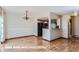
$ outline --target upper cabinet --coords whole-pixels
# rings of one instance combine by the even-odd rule
[[[50,25],[51,29],[60,29],[61,27],[61,16],[56,14],[52,12],[50,12]]]
[[[37,23],[42,23],[42,25],[43,23],[42,28],[44,28],[48,29],[48,26],[49,22],[48,24],[49,20],[47,17],[42,17],[44,18],[41,18],[37,20],[39,22]]]
[[[61,15],[56,14],[52,12],[49,12],[49,17],[44,17],[40,18],[37,20],[39,24],[40,23],[46,24],[47,28],[50,29],[61,29]]]

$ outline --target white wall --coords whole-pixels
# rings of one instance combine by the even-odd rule
[[[62,18],[62,37],[67,38],[68,38],[68,25],[69,19],[69,15],[63,15]]]
[[[11,13],[7,13],[6,18],[6,38],[10,38],[22,36],[34,35],[33,31],[35,30],[33,30],[34,28],[33,29],[34,25],[32,21],[33,20],[35,19],[31,18],[28,20],[23,19],[22,16],[23,15],[17,14],[13,13],[15,14]]]
[[[41,8],[35,8],[35,10],[32,6],[31,9],[29,6],[28,8],[24,7],[23,8],[21,6],[21,8],[19,6],[20,11],[19,9],[16,13],[16,9],[19,7],[15,7],[17,8],[13,10],[12,7],[8,7],[4,8],[6,13],[5,22],[6,22],[5,26],[6,32],[5,30],[6,38],[10,38],[22,36],[35,35],[37,35],[37,19],[44,17],[48,17],[49,19],[49,30],[48,28],[49,34],[51,31],[51,35],[49,37],[52,39],[54,39],[54,36],[56,38],[60,37],[59,33],[61,33],[60,30],[51,30],[50,26],[51,28],[50,19],[51,18],[53,19],[58,18],[58,16],[52,13],[51,17],[49,17],[49,12],[51,11],[47,8],[43,8],[43,6],[41,10]],[[28,14],[29,12],[29,20],[25,21],[27,20],[23,19],[21,18],[25,15],[21,13],[26,11],[23,10],[27,10],[25,9],[29,10]],[[65,32],[65,35],[63,34],[64,37],[66,35],[67,37],[67,33]],[[63,27],[63,33],[65,30],[64,29]],[[65,22],[64,20],[63,22]],[[21,9],[22,8],[22,9],[21,11]]]
[[[6,31],[5,29],[6,38],[10,38],[22,36],[35,35],[37,35],[37,19],[43,17],[47,17],[48,15],[48,11],[46,10],[45,12],[45,9],[41,9],[43,10],[38,12],[32,12],[34,11],[30,12],[29,10],[29,14],[28,17],[29,15],[29,20],[26,20],[21,17],[25,16],[21,13],[17,13],[9,12],[6,11],[5,18],[6,23],[5,26]],[[38,10],[39,9],[35,10],[38,11]]]
[[[75,35],[79,37],[79,17],[78,15],[75,19]]]

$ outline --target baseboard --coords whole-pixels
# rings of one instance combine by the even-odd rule
[[[5,39],[5,41],[3,42],[1,42],[1,44],[6,42],[7,40],[12,39],[17,39],[21,38],[30,37],[32,36],[39,37],[35,35],[29,35],[27,36],[23,36],[11,38]],[[53,41],[57,39],[67,39],[69,38],[60,37],[53,40],[49,40],[51,41],[41,38],[44,40],[49,42]]]
[[[23,36],[11,38],[4,39],[6,40],[0,43],[2,44],[5,43],[7,40],[12,39],[17,39],[27,37],[36,36],[34,35],[29,35],[27,36]]]
[[[79,35],[75,35],[72,37],[77,38],[79,39]]]
[[[50,41],[50,42],[54,41],[58,39],[67,39],[69,38],[60,37],[55,39],[54,39]]]
[[[43,40],[50,42],[54,41],[58,39],[70,39],[68,38],[60,37],[52,40],[48,40],[41,37]],[[34,36],[37,37],[39,36]]]
[[[34,35],[30,35],[26,36],[22,36],[10,38],[5,39],[5,40],[12,39],[24,38],[25,37],[36,36]]]
[[[60,38],[64,39],[68,39],[70,38],[61,37]]]
[[[54,41],[58,39],[67,39],[69,38],[60,37],[52,40],[47,40],[43,38],[42,39],[46,41],[50,42]],[[36,37],[38,37],[37,35]]]

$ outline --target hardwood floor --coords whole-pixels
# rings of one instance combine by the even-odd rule
[[[30,36],[32,37],[28,37],[20,38],[7,40],[4,44],[3,42],[2,46],[1,51],[6,52],[75,52],[79,51],[79,39],[75,38],[69,39],[62,39],[64,38],[54,40],[50,42],[45,40],[40,37]]]
[[[69,51],[72,52],[79,52],[79,39],[77,38],[73,38],[69,40]]]

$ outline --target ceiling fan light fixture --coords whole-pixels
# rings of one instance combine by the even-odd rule
[[[28,11],[26,10],[25,18],[24,16],[23,18],[27,20],[29,19],[28,15]]]

